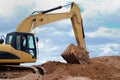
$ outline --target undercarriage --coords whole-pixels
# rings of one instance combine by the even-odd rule
[[[30,74],[34,74],[41,75],[45,74],[45,69],[43,67],[39,66],[33,66],[29,67],[16,65],[1,65],[0,68],[0,79],[7,79],[20,78],[26,76]]]

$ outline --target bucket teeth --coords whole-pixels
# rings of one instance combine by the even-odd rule
[[[76,64],[80,64],[88,62],[89,59],[88,52],[85,52],[85,50],[73,44],[70,44],[67,48],[62,54],[61,56],[64,58],[65,61],[66,59],[67,63]]]

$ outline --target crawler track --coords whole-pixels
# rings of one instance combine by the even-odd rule
[[[4,65],[0,66],[0,79],[10,79],[23,77],[28,75],[29,74],[36,74],[43,75],[45,72],[44,68],[40,66],[36,66],[28,67],[23,66],[9,65]]]

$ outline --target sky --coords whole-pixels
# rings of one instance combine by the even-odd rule
[[[51,8],[56,7],[60,5],[64,5],[68,4],[72,2],[75,2],[79,7],[80,8],[83,21],[83,25],[85,33],[85,37],[86,47],[90,57],[103,56],[109,56],[116,55],[120,56],[120,21],[120,1],[118,0],[23,0],[25,1],[19,0],[0,0],[0,35],[4,35],[7,33],[15,31],[15,28],[16,30],[18,24],[25,18],[31,15],[33,11],[39,11],[46,10]],[[47,61],[60,61],[65,62],[63,58],[60,56],[69,44],[72,43],[76,44],[76,42],[72,28],[71,23],[69,19],[65,19],[60,21],[44,25],[37,28],[33,30],[33,31],[39,39],[38,46],[38,58],[36,63],[34,64],[39,64],[43,63]],[[52,13],[59,13],[69,11],[70,7],[69,9],[70,6],[66,6],[68,7],[65,7],[60,10],[55,11]]]

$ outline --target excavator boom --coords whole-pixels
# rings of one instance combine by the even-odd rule
[[[84,48],[85,49],[84,34],[82,23],[82,19],[80,14],[80,10],[78,6],[74,3],[73,2],[71,8],[70,12],[62,13],[45,14],[42,14],[49,11],[51,11],[55,9],[44,11],[43,13],[34,15],[28,17],[21,22],[18,26],[16,30],[16,32],[29,32],[35,28],[40,26],[46,24],[61,20],[69,18],[71,19],[72,24],[76,39],[78,46],[80,46]],[[57,9],[59,9],[58,7]]]

